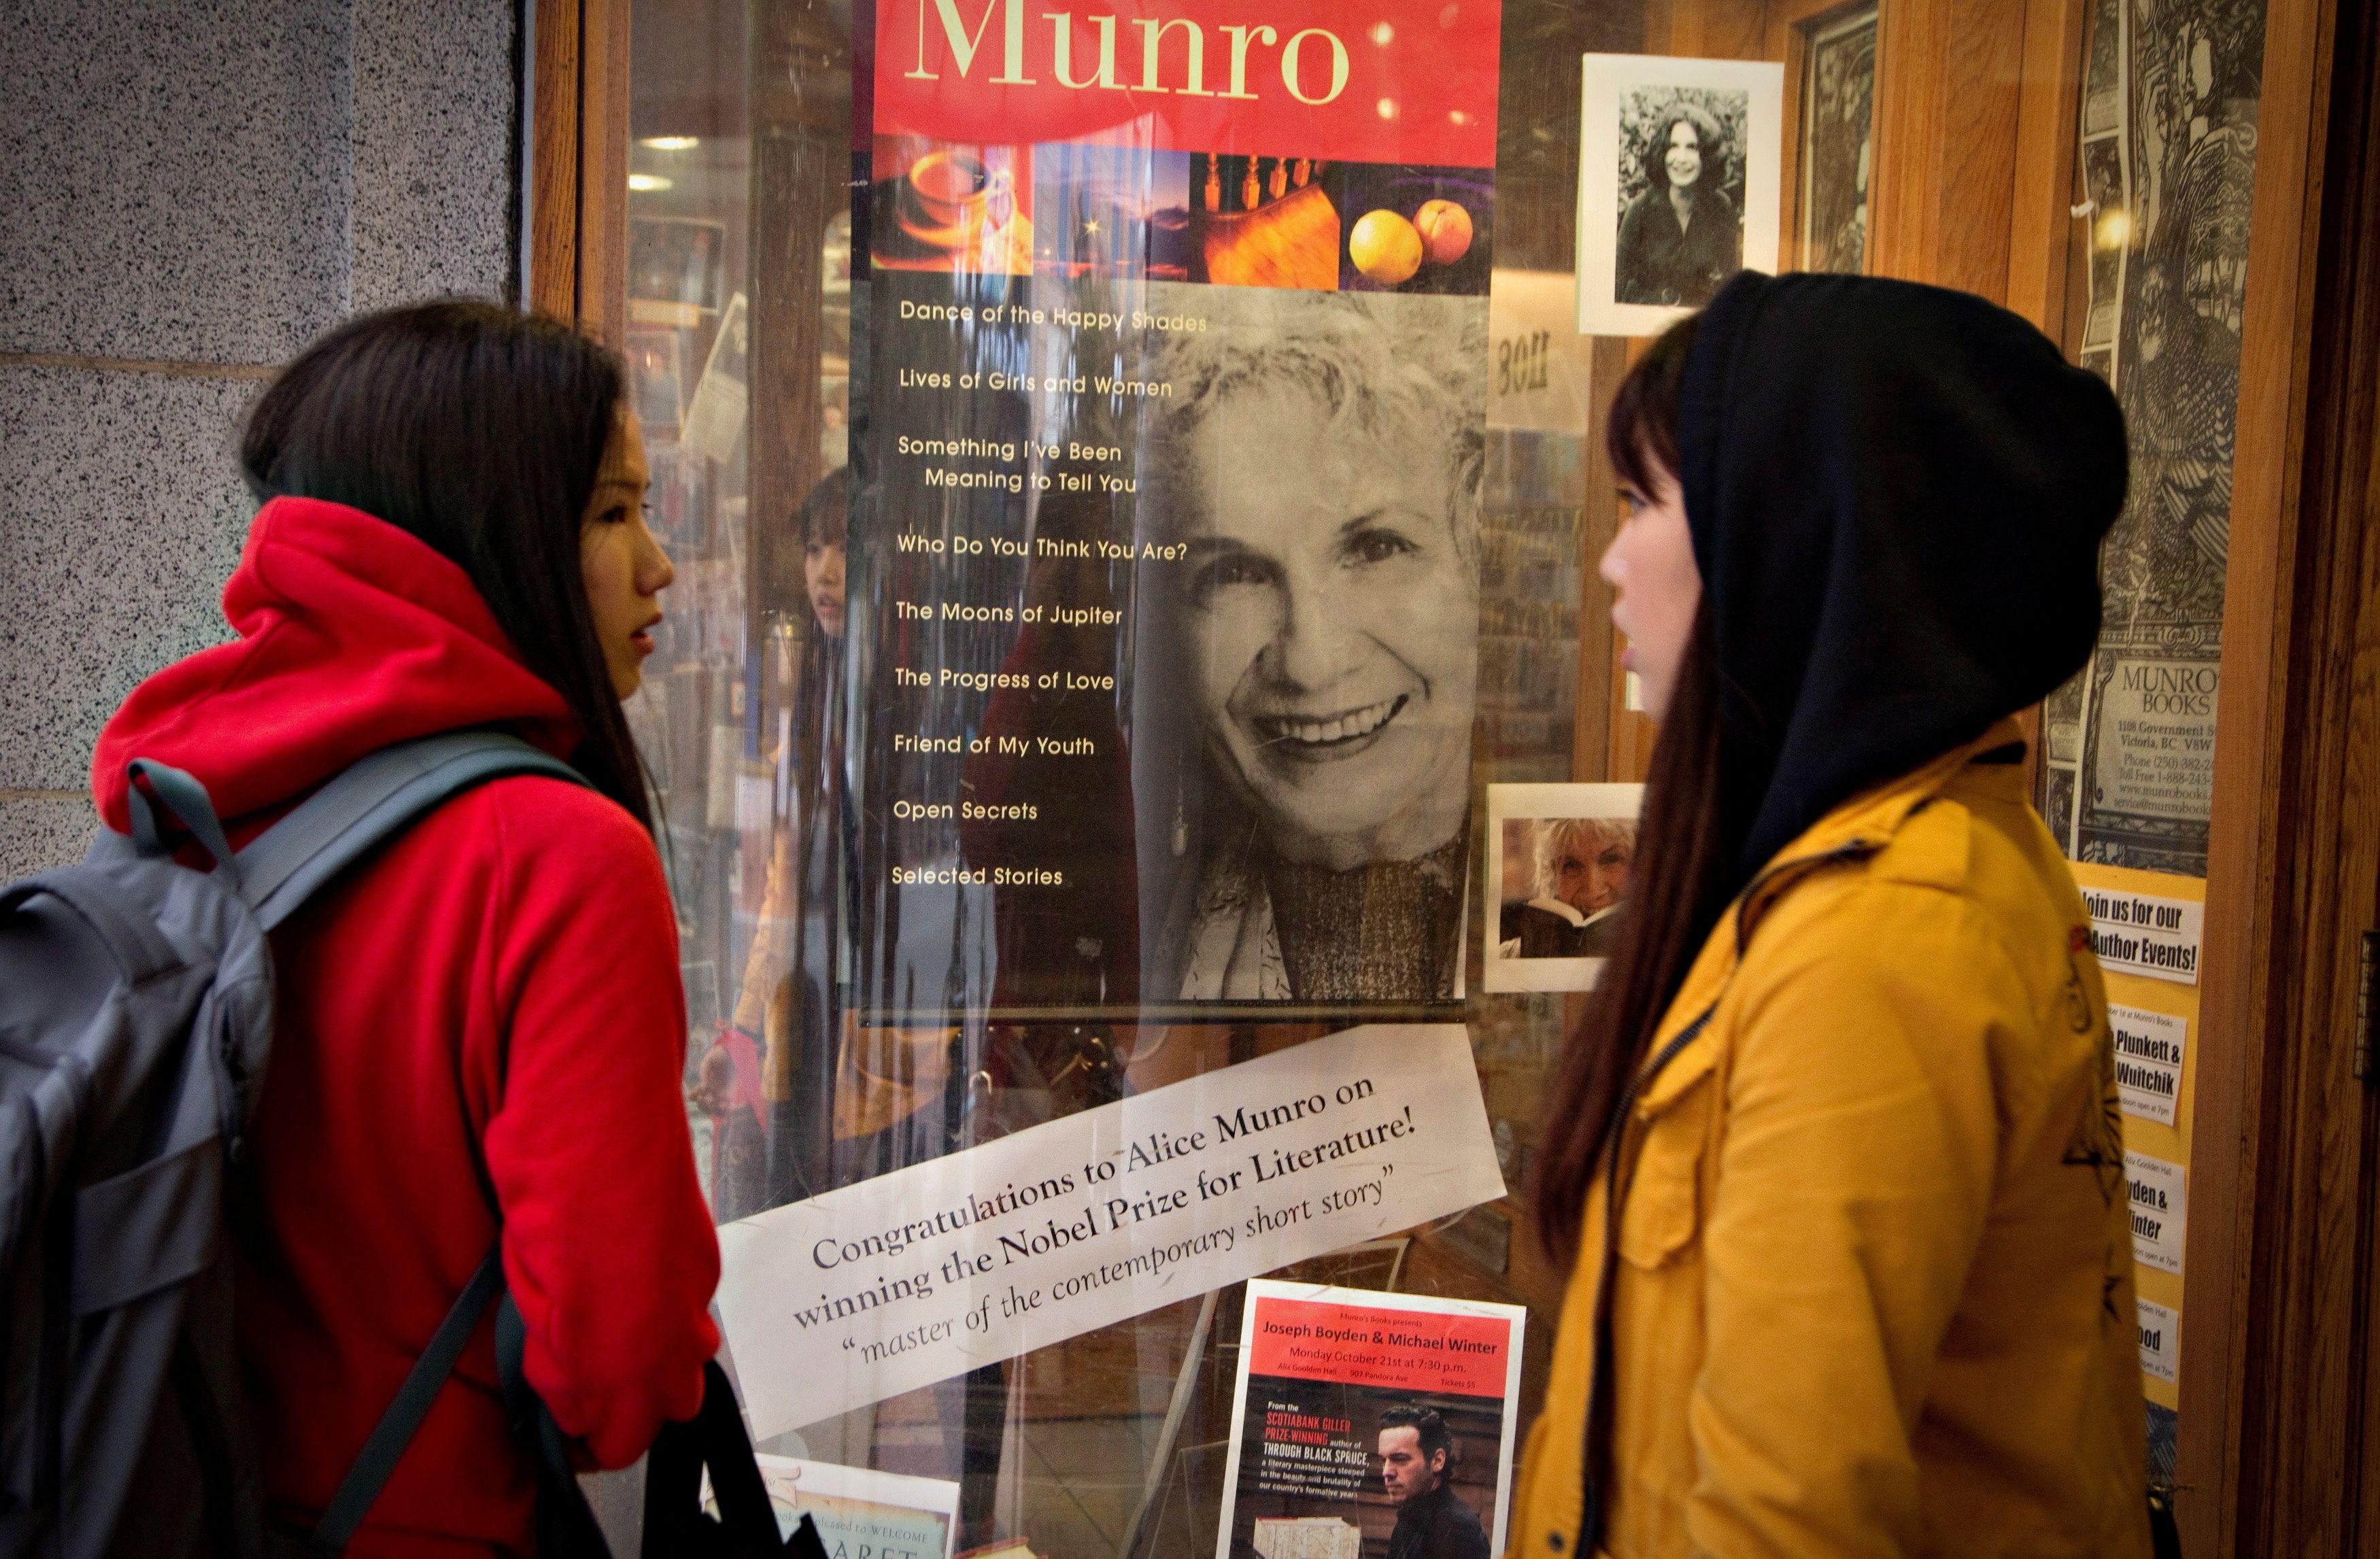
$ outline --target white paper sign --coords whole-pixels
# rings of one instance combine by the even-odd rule
[[[2108,1008],[2121,1109],[2127,1114],[2168,1126],[2175,1125],[2189,1021],[2180,1017],[2111,1004]]]
[[[778,1519],[781,1537],[791,1539],[803,1515],[810,1516],[827,1554],[851,1559],[948,1559],[955,1546],[960,1483],[762,1454],[754,1457]],[[707,1509],[714,1506],[707,1469],[702,1500]]]
[[[1558,431],[1574,437],[1593,420],[1591,399],[1593,343],[1578,333],[1575,314],[1575,280],[1572,273],[1500,269],[1492,272],[1489,297],[1489,427]]]
[[[722,1274],[717,1296],[753,1435],[763,1438],[963,1373],[1298,1261],[1440,1217],[1506,1194],[1464,1027],[1437,1024],[1364,1026],[1038,1126],[977,1147],[721,1227]]]
[[[2179,1383],[2179,1311],[2141,1299],[2137,1303],[2140,1358],[2143,1373],[2167,1383]]]
[[[2198,984],[2204,905],[2196,901],[2139,894],[2124,890],[2084,887],[2081,892],[2092,921],[2092,943],[2095,953],[2106,968],[2191,985]]]
[[[2136,1263],[2172,1274],[2181,1273],[2186,1216],[2186,1173],[2181,1165],[2128,1151],[2125,1155]]]

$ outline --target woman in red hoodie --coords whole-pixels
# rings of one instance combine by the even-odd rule
[[[641,1455],[663,1420],[692,1416],[717,1335],[706,1311],[719,1269],[678,1088],[686,1033],[671,900],[652,839],[650,802],[619,701],[636,690],[672,566],[642,521],[645,456],[616,360],[561,325],[488,306],[446,302],[358,319],[308,349],[251,411],[241,458],[261,504],[223,602],[236,639],[165,669],[137,688],[106,727],[93,759],[102,816],[125,830],[127,762],[147,756],[193,772],[243,841],[357,759],[390,743],[466,727],[501,726],[574,763],[593,789],[535,776],[497,780],[448,803],[318,898],[276,937],[277,1033],[233,1215],[243,1358],[271,1512],[281,1525],[309,1530],[437,1325],[500,1234],[504,1276],[527,1324],[524,1372],[588,1464],[618,1468]],[[352,1543],[358,1557],[531,1552],[535,1468],[508,1432],[485,1321]]]

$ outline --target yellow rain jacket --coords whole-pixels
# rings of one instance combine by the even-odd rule
[[[1607,1248],[1608,1180],[1592,1191],[1541,1417],[1530,1435],[1512,1529],[1512,1559],[1580,1559],[1584,1434],[1594,1382],[1597,1300],[1609,1263],[1613,1465],[1601,1549],[1614,1558],[1938,1555],[2131,1559],[2149,1553],[2132,1262],[2109,1033],[2083,906],[2052,840],[2025,802],[2018,728],[2005,721],[1978,742],[1838,807],[1774,859],[1722,920],[1697,958],[1649,1049],[1620,1150],[1618,1238]]]

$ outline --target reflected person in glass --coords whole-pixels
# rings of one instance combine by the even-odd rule
[[[1195,727],[1183,743],[1203,752],[1196,865],[1177,883],[1159,946],[1180,963],[1160,984],[1187,999],[1372,1001],[1440,998],[1453,992],[1467,833],[1470,741],[1477,683],[1478,540],[1485,356],[1477,308],[1463,300],[1354,298],[1268,294],[1260,320],[1172,344],[1163,371],[1181,398],[1159,433],[1169,457],[1163,523],[1187,553],[1164,577]],[[1175,852],[1188,853],[1186,819],[1176,819]]]
[[[789,815],[779,819],[759,925],[733,1017],[704,1060],[696,1104],[713,1118],[715,1152],[712,1189],[714,1216],[724,1222],[824,1190],[832,1178],[833,1053],[833,947],[842,924],[833,912],[837,873],[836,827],[848,816],[841,767],[841,656],[845,626],[844,573],[848,507],[845,471],[840,468],[816,484],[793,517],[800,546],[783,551],[801,562],[798,584],[785,568],[777,597],[802,601],[771,638],[784,662],[779,673],[783,696],[777,758]]]

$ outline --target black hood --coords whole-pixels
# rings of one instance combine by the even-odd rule
[[[1681,381],[1678,435],[1682,491],[1714,639],[1721,695],[1721,829],[1737,887],[1838,804],[1978,737],[1997,719],[2036,702],[2082,666],[2099,630],[2098,547],[2124,500],[2128,459],[2121,412],[2104,382],[2071,365],[2028,322],[1972,295],[1878,278],[1742,273],[1704,311]]]

